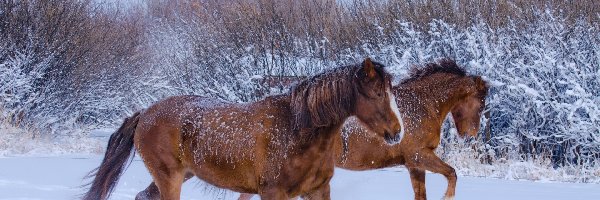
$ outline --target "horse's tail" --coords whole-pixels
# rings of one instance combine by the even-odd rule
[[[90,186],[89,191],[85,193],[82,199],[85,200],[104,200],[109,198],[110,194],[116,185],[122,173],[127,166],[126,161],[130,160],[131,154],[134,150],[134,135],[139,119],[140,112],[136,112],[132,117],[126,118],[120,128],[114,133],[110,137],[103,161],[99,167],[91,171],[86,177],[87,178],[94,177],[93,181],[84,186]]]

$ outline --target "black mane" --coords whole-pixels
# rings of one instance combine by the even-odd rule
[[[455,61],[451,59],[445,58],[433,63],[428,63],[423,66],[413,66],[409,71],[410,76],[402,81],[401,84],[407,83],[424,78],[437,73],[446,73],[453,74],[461,76],[466,76],[467,74],[464,68],[457,65]]]

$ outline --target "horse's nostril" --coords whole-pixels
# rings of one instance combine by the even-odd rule
[[[390,133],[386,131],[384,134],[384,139],[388,144],[392,144],[396,143],[401,139],[397,133],[393,134]]]

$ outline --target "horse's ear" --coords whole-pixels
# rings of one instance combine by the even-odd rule
[[[376,75],[375,66],[372,62],[370,58],[367,57],[362,63],[363,69],[365,72],[368,78],[371,79],[375,78]]]
[[[484,79],[483,81],[483,78],[479,76],[475,76],[474,79],[474,81],[476,85],[478,91],[482,91],[487,90],[489,86],[488,85]]]

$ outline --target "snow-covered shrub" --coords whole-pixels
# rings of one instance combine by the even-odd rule
[[[194,94],[236,102],[255,101],[267,94],[285,92],[285,87],[276,87],[264,81],[272,77],[303,76],[313,75],[328,68],[359,62],[367,56],[386,64],[397,80],[406,77],[409,66],[445,57],[454,59],[471,73],[483,76],[491,85],[479,139],[463,140],[445,129],[440,152],[442,157],[458,168],[459,173],[513,178],[546,179],[587,182],[599,182],[600,134],[600,16],[576,16],[589,11],[554,9],[543,2],[533,2],[530,10],[520,6],[531,2],[522,0],[493,1],[492,10],[476,12],[479,8],[434,1],[385,1],[378,2],[360,1],[331,9],[337,1],[273,1],[231,1],[227,5],[214,1],[187,1],[171,4],[167,1],[152,1],[137,14],[111,15],[87,1],[64,0],[60,1],[12,1],[0,2],[0,51],[0,120],[15,124],[33,125],[44,135],[58,138],[62,136],[76,137],[79,129],[116,126],[126,116],[167,96],[185,94]],[[56,15],[51,6],[65,10],[65,16]],[[560,4],[558,8],[579,8],[570,4]],[[20,22],[21,16],[27,16],[31,19]],[[510,17],[497,17],[505,11]]]
[[[487,101],[486,111],[490,118],[482,118],[489,126],[482,125],[481,135],[482,139],[456,149],[454,145],[461,142],[452,134],[446,134],[442,143],[443,153],[446,158],[470,156],[479,162],[492,164],[494,170],[500,170],[499,165],[523,163],[550,171],[554,168],[569,169],[564,176],[543,172],[547,179],[592,182],[600,181],[594,174],[597,173],[600,148],[599,93],[600,52],[598,48],[600,35],[596,29],[581,21],[570,27],[559,17],[548,12],[541,13],[539,18],[528,27],[518,28],[514,25],[494,30],[482,23],[461,31],[443,22],[431,22],[429,30],[430,40],[423,45],[414,45],[406,50],[411,54],[406,58],[418,58],[422,55],[428,55],[425,60],[451,56],[473,73],[484,76],[492,85]],[[504,167],[506,171],[501,176],[512,176],[521,172],[508,173],[516,168]],[[461,165],[467,168],[476,165]],[[416,54],[413,49],[420,49]]]
[[[0,1],[0,97],[0,104],[4,110],[2,115],[16,125],[35,129],[40,136],[54,137],[80,134],[79,128],[92,127],[99,125],[113,124],[113,119],[123,114],[119,104],[112,106],[113,102],[120,102],[125,95],[123,91],[129,83],[130,74],[142,63],[144,57],[139,52],[139,28],[131,16],[107,9],[90,1],[67,0],[53,1],[34,1]]]

